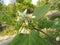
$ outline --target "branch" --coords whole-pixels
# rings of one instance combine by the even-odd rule
[[[52,36],[50,36],[41,30],[35,27],[34,28],[34,29],[41,32],[47,36],[50,37]]]

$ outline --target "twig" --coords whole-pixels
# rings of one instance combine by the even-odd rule
[[[35,27],[34,28],[34,29],[41,32],[47,36],[50,37],[52,36],[50,36],[41,30]]]

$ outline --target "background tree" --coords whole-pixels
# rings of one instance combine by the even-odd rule
[[[39,0],[37,3],[38,6],[41,6],[48,3],[51,4],[51,10],[60,10],[60,5],[59,7],[60,1],[60,0]]]
[[[24,11],[26,9],[34,8],[33,9],[36,7],[32,4],[31,5],[31,0],[25,1],[27,0],[21,0],[23,1],[17,0],[16,4],[16,8],[17,10]]]

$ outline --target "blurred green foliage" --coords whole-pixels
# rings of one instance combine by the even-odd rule
[[[2,10],[2,4],[0,2],[0,10]]]
[[[18,30],[18,33],[17,36],[12,40],[13,41],[8,44],[8,45],[43,45],[46,44],[46,45],[53,45],[53,44],[50,44],[51,42],[48,39],[46,39],[40,36],[40,33],[39,32],[41,32],[46,35],[45,36],[48,38],[49,37],[50,40],[54,38],[55,39],[56,37],[53,37],[51,35],[49,35],[43,31],[41,30],[43,29],[46,28],[47,30],[48,28],[55,28],[58,31],[55,33],[55,35],[59,35],[60,36],[59,34],[60,34],[59,31],[60,28],[59,27],[60,27],[60,19],[57,19],[57,20],[49,20],[45,17],[46,14],[49,10],[52,9],[51,6],[53,7],[53,9],[56,9],[56,8],[54,8],[55,7],[55,5],[49,5],[53,3],[49,2],[49,0],[45,0],[41,2],[41,4],[37,5],[40,6],[35,9],[31,18],[28,17],[27,15],[24,15],[22,14],[22,16],[20,14],[21,20],[19,20],[18,22],[16,20],[18,15],[17,12],[18,9],[19,11],[23,12],[25,9],[35,8],[35,6],[31,4],[30,0],[27,1],[27,0],[17,0],[17,2],[15,4],[12,4],[12,5],[11,4],[7,6],[4,5],[1,5],[2,6],[2,8],[0,7],[0,9],[3,9],[0,11],[0,21],[6,23],[8,25],[12,26],[12,28],[11,27],[9,31],[12,29],[12,30]],[[29,33],[26,32],[26,33],[24,32],[24,33],[21,33],[21,32],[23,28],[26,28],[26,31],[28,31]],[[35,18],[32,18],[33,16],[35,16]],[[59,4],[58,4],[58,7],[59,7]],[[55,4],[55,2],[53,4]],[[22,27],[22,29],[21,28]],[[53,2],[53,1],[52,1]],[[40,3],[40,2],[39,2]],[[21,29],[21,30],[20,29]],[[50,43],[49,43],[50,42]]]
[[[51,4],[51,10],[60,10],[60,0],[39,0],[37,3],[38,6],[41,6],[45,4]]]
[[[31,5],[31,0],[23,0],[21,1],[19,0],[21,2],[16,2],[16,9],[22,11],[24,11],[26,9],[35,8],[35,7],[32,3]],[[17,1],[18,1],[18,0],[17,0]]]

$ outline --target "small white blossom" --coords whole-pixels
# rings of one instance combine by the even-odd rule
[[[60,41],[60,37],[56,37],[56,41]]]
[[[20,19],[18,15],[17,20],[18,22]]]
[[[27,9],[26,9],[22,12],[21,13],[18,9],[17,12],[18,12],[17,21],[21,21],[20,20],[24,18],[21,16],[25,16],[29,18],[36,18],[36,16],[32,16],[31,13],[29,16],[27,13]],[[28,25],[28,22],[25,23]]]
[[[28,15],[25,13],[27,13],[27,9],[26,9],[22,12],[21,13],[18,9],[17,12],[18,12],[17,21],[20,21],[22,15],[26,15],[24,16]]]
[[[21,13],[18,9],[17,11],[20,17],[22,15],[27,15],[27,9],[26,9],[22,12]]]
[[[20,33],[27,34],[29,34],[29,30],[28,32],[25,28],[23,28]]]
[[[32,18],[36,18],[36,16],[32,16]]]
[[[22,14],[18,9],[17,11],[19,15],[17,16],[21,16]]]
[[[26,25],[28,25],[28,21],[26,19],[25,21]]]
[[[23,12],[24,15],[27,15],[27,10],[26,8]]]

